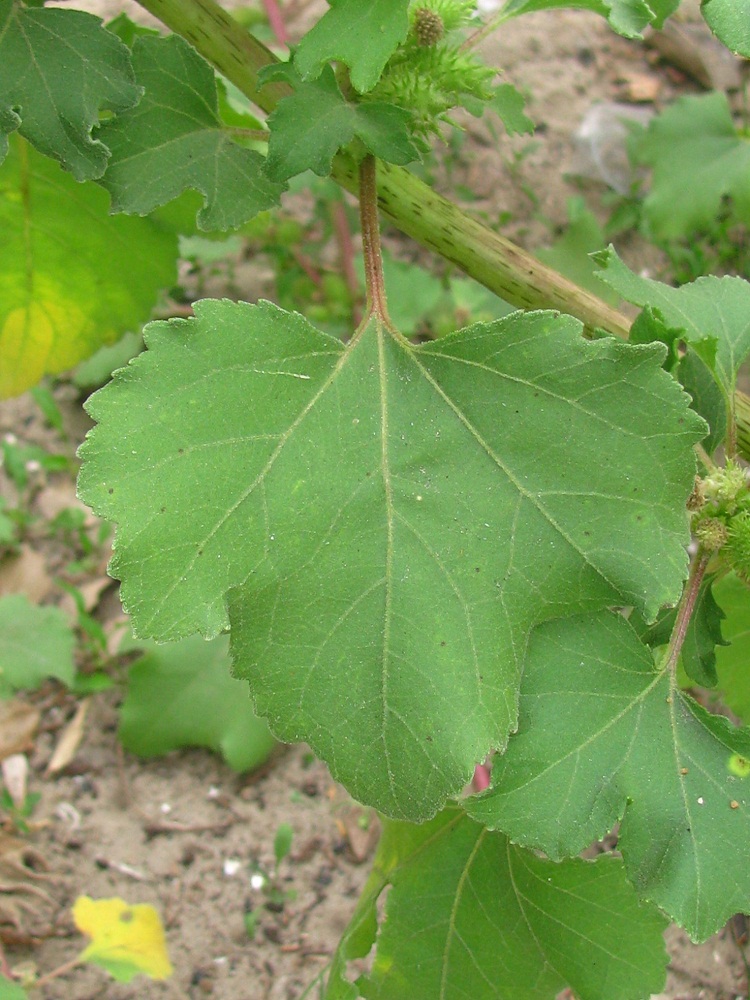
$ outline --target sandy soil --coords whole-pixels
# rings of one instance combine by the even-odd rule
[[[82,946],[69,917],[70,903],[81,893],[154,903],[164,917],[175,976],[164,984],[138,979],[132,986],[118,986],[96,969],[77,970],[42,991],[48,1000],[118,1000],[213,997],[217,1000],[290,1000],[319,995],[317,986],[306,992],[325,967],[353,909],[376,840],[377,818],[355,806],[303,747],[280,748],[260,774],[239,777],[207,751],[186,751],[146,763],[120,751],[116,738],[118,691],[95,696],[86,720],[83,740],[70,765],[58,777],[45,777],[45,769],[61,733],[75,711],[77,701],[51,684],[34,699],[43,710],[43,724],[31,758],[30,790],[41,793],[25,857],[44,895],[17,895],[29,904],[15,929],[6,923],[0,929],[11,966],[30,961],[43,973],[68,960]],[[599,17],[561,10],[525,17],[485,43],[486,55],[505,70],[506,78],[532,94],[528,111],[540,126],[535,137],[495,140],[484,123],[468,121],[468,136],[452,165],[452,179],[477,193],[473,207],[492,220],[508,214],[504,231],[530,248],[550,242],[552,230],[566,221],[566,199],[579,190],[564,174],[581,163],[574,134],[595,101],[626,101],[637,83],[648,86],[657,103],[696,88],[689,80],[655,62],[644,46],[615,37]],[[672,958],[668,987],[659,1000],[730,1000],[748,996],[744,965],[730,927],[700,947],[691,946],[679,930],[667,932]],[[71,453],[86,431],[86,418],[74,393],[64,387],[58,394],[70,434],[64,440],[45,426],[29,397],[0,406],[0,433]],[[41,536],[31,540],[22,565],[0,564],[0,586],[59,600],[51,579],[69,555]],[[281,822],[295,829],[291,853],[280,865],[277,888],[287,896],[281,905],[250,884],[253,871],[274,869],[273,839]],[[39,475],[32,509],[74,503],[72,477]],[[114,587],[106,588],[100,564],[91,580],[95,613],[109,623],[119,614]],[[651,249],[631,239],[621,249],[631,264],[658,270],[664,260]],[[254,938],[247,937],[245,914],[258,913]],[[13,500],[9,480],[0,477],[0,488]],[[120,4],[98,4],[97,9],[111,13]],[[251,273],[244,295],[254,295]]]

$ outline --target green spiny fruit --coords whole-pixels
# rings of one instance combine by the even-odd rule
[[[722,548],[728,540],[729,534],[726,524],[718,518],[714,517],[705,517],[697,522],[694,528],[694,533],[697,540],[703,549],[710,552],[715,552]]]
[[[744,511],[731,519],[728,530],[728,537],[725,552],[726,557],[731,563],[736,573],[746,582],[750,582],[750,513]]]
[[[420,7],[414,13],[414,33],[418,45],[422,47],[432,46],[442,39],[445,29],[443,21],[438,13],[425,7]]]

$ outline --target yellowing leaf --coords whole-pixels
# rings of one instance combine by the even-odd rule
[[[108,194],[92,183],[79,184],[48,157],[42,156],[22,140],[11,137],[9,156],[0,169],[0,398],[19,394],[36,383],[44,374],[61,372],[122,336],[126,330],[138,328],[149,316],[159,290],[175,280],[176,236],[154,220],[108,215]]]
[[[167,979],[173,971],[167,952],[163,927],[157,911],[148,904],[130,905],[120,898],[94,900],[83,895],[77,899],[73,907],[73,919],[78,929],[92,938],[91,944],[81,953],[80,960],[103,966],[117,981],[126,983],[141,972],[153,979]]]

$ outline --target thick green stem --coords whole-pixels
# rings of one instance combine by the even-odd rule
[[[271,112],[280,99],[293,92],[287,84],[278,82],[258,87],[258,72],[265,66],[280,62],[276,56],[227,13],[213,0],[139,0],[140,5],[173,31],[189,41],[200,54],[238,87],[253,103],[266,112]]]

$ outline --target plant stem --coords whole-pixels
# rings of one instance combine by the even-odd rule
[[[456,265],[473,278],[511,304],[528,309],[554,309],[574,315],[591,331],[598,328],[627,339],[631,322],[626,316],[542,263],[525,251],[467,214],[402,167],[379,163],[378,203],[382,212],[403,232]],[[334,162],[333,177],[347,189],[356,193],[357,179],[353,162],[339,153]]]
[[[378,213],[377,167],[375,158],[369,153],[361,162],[359,169],[359,186],[360,208],[366,291],[367,295],[365,320],[375,316],[386,326],[393,327],[388,312],[382,265],[382,257]]]
[[[76,957],[64,963],[60,966],[43,976],[34,983],[32,988],[36,989],[46,985],[53,980],[62,976],[82,964],[79,956]]]
[[[288,45],[289,37],[283,18],[278,0],[263,0],[263,5],[271,28],[279,44],[284,46]]]
[[[232,82],[255,104],[269,113],[282,98],[292,93],[291,86],[282,82],[273,82],[259,88],[258,73],[261,68],[280,62],[275,55],[227,13],[213,0],[139,0],[140,5],[193,45],[198,52]]]
[[[701,585],[711,554],[699,548],[692,561],[689,576],[682,595],[673,629],[669,641],[664,666],[674,675],[675,670],[700,590]]]
[[[475,47],[488,36],[496,30],[501,24],[510,19],[511,15],[504,11],[499,11],[488,20],[483,26],[473,33],[464,41],[460,47],[461,51],[469,50]]]

